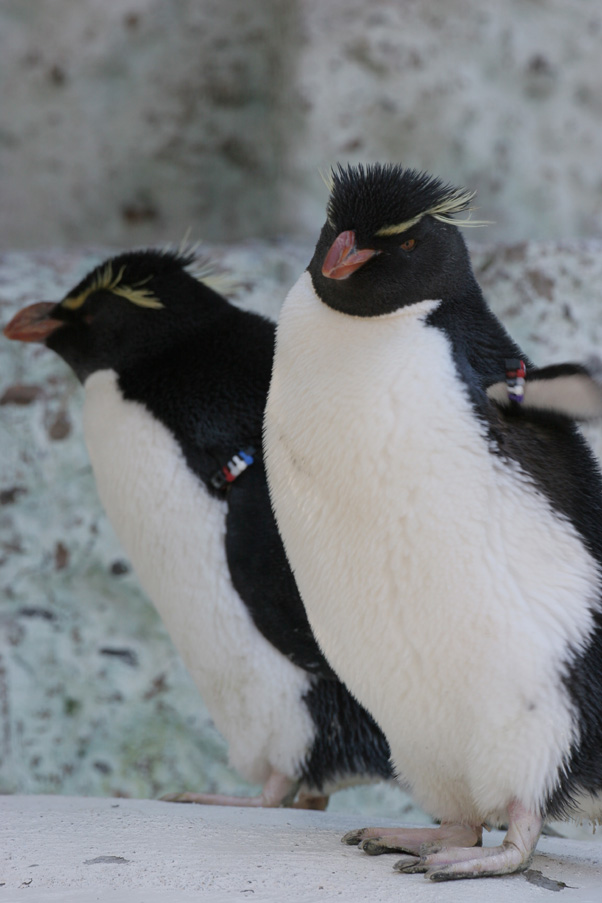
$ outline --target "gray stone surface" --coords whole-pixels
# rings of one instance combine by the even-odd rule
[[[254,790],[227,766],[227,752],[155,612],[142,593],[98,501],[81,433],[81,388],[59,358],[42,347],[0,340],[0,793],[54,793],[99,796],[153,797],[183,789],[250,793]],[[602,346],[602,240],[473,246],[473,260],[477,274],[496,312],[537,363],[586,358]],[[70,252],[0,253],[0,323],[5,323],[18,308],[37,300],[57,300],[109,252],[100,248]],[[312,250],[308,242],[253,242],[212,248],[241,284],[237,301],[274,317],[288,288],[306,265]],[[397,788],[381,785],[340,792],[331,802],[332,811],[373,813],[416,821],[426,819]],[[564,835],[591,837],[591,828],[562,825]],[[599,454],[602,450],[601,431],[590,431]]]
[[[189,227],[206,241],[302,233],[314,235],[323,220],[325,192],[317,170],[338,161],[391,160],[429,170],[478,190],[481,215],[496,222],[490,234],[498,241],[602,235],[601,116],[602,12],[591,0],[508,0],[502,4],[475,0],[374,0],[252,0],[52,0],[5,0],[0,6],[0,236],[4,247],[74,246],[92,242],[123,245],[180,238]]]
[[[263,903],[324,903],[337,900],[346,903],[435,903],[543,903],[556,892],[563,903],[601,903],[602,845],[543,837],[528,873],[500,878],[434,884],[420,875],[401,875],[391,869],[399,855],[372,857],[339,842],[342,834],[358,826],[357,816],[283,810],[248,810],[198,806],[175,807],[155,801],[109,800],[37,797],[0,798],[0,899],[5,903],[50,903],[182,903],[199,899],[220,903],[249,899]],[[484,839],[486,845],[498,844],[503,836],[495,831]],[[363,819],[362,823],[385,825],[389,820]]]

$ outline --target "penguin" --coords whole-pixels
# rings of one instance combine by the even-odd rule
[[[595,377],[579,365],[556,365],[540,375],[490,310],[475,278],[459,226],[470,224],[471,194],[426,173],[392,164],[340,167],[333,171],[327,216],[309,266],[288,294],[279,317],[273,372],[266,409],[264,441],[269,486],[276,518],[314,634],[336,672],[382,728],[390,744],[394,767],[419,805],[441,823],[435,829],[362,829],[342,838],[369,853],[403,852],[395,868],[437,881],[514,873],[528,867],[546,819],[601,820],[602,808],[602,485],[599,467],[575,420],[600,415]],[[503,845],[482,845],[482,825],[508,825]]]
[[[334,674],[313,637],[271,511],[262,452],[262,421],[271,370],[276,325],[259,315],[239,309],[212,288],[206,266],[191,254],[147,250],[121,254],[100,264],[59,302],[40,302],[22,309],[3,330],[8,339],[44,343],[70,366],[84,386],[84,435],[100,499],[145,591],[154,604],[228,746],[231,764],[249,781],[263,785],[260,796],[247,798],[201,793],[173,794],[165,798],[175,801],[271,807],[283,805],[325,809],[330,793],[343,786],[392,778],[388,746],[381,731]]]

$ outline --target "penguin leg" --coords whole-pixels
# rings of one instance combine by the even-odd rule
[[[435,881],[442,881],[466,878],[489,877],[510,874],[522,871],[528,867],[532,859],[542,827],[543,821],[541,817],[530,812],[519,801],[513,801],[509,807],[509,819],[508,830],[501,846],[473,848],[453,847],[441,848],[436,844],[424,844],[418,856],[405,856],[393,866],[397,870],[406,873],[425,873],[425,877]]]
[[[273,808],[283,806],[293,806],[300,783],[283,774],[276,771],[272,771],[264,784],[260,795],[253,797],[242,797],[218,794],[188,792],[167,794],[161,797],[161,801],[212,805]],[[326,808],[328,797],[312,797],[307,794],[300,794],[298,808]],[[314,799],[320,801],[327,800],[324,805],[310,805],[309,801]],[[308,797],[304,805],[300,804]]]
[[[480,846],[482,838],[482,827],[448,823],[443,822],[438,828],[402,828],[392,827],[382,828],[374,827],[351,831],[343,836],[342,842],[351,845],[357,845],[369,855],[378,855],[386,853],[403,852],[419,856],[424,845],[432,843],[436,844],[438,850],[449,847]]]

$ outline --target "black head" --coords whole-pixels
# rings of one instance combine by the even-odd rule
[[[461,296],[475,283],[464,241],[453,219],[455,215],[468,209],[472,194],[445,184],[440,180],[427,174],[395,165],[376,165],[341,168],[332,172],[331,196],[328,203],[327,218],[308,269],[316,292],[324,303],[346,314],[367,317],[382,315],[424,300],[437,300]]]
[[[96,370],[110,368],[120,372],[141,357],[168,347],[172,337],[180,337],[200,322],[211,322],[229,307],[228,302],[198,278],[202,273],[194,275],[188,268],[196,263],[194,256],[149,250],[125,253],[104,262],[95,268],[58,303],[40,302],[24,309],[13,318],[4,331],[8,338],[24,341],[42,342],[61,356],[73,369],[82,382]]]

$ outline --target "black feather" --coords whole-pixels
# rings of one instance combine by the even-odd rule
[[[466,197],[466,193],[426,173],[392,164],[377,164],[339,167],[332,172],[332,188],[327,210],[330,226],[339,231],[350,229],[356,231],[361,242],[375,235],[381,229],[410,221],[427,213],[453,198]],[[458,210],[465,209],[467,204],[460,204]]]

